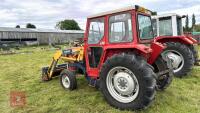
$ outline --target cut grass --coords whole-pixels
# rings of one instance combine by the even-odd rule
[[[33,51],[33,53],[23,54],[6,55],[0,56],[0,113],[7,113],[11,112],[15,113],[20,112],[18,113],[24,112],[43,113],[47,112],[54,113],[123,113],[132,113],[132,111],[121,111],[112,107],[107,104],[102,95],[99,91],[92,87],[88,86],[86,80],[82,77],[78,77],[78,89],[74,91],[67,91],[63,90],[59,83],[58,78],[56,78],[51,81],[44,83],[40,81],[41,71],[42,67],[49,64],[52,56],[56,50],[47,51],[38,47],[27,47],[29,48],[24,48],[19,52],[28,51]],[[194,67],[192,71],[188,76],[181,79],[175,78],[173,82],[169,88],[165,91],[161,92],[157,92],[155,100],[151,106],[147,109],[140,111],[136,111],[134,112],[149,113],[200,113],[200,67]],[[26,95],[26,99],[27,103],[24,107],[10,107],[10,91],[24,91]]]

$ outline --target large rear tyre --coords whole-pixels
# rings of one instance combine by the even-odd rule
[[[77,84],[76,77],[74,73],[65,69],[65,70],[62,71],[60,75],[60,83],[62,87],[66,90],[73,90],[77,88]]]
[[[177,77],[182,77],[186,75],[187,75],[188,72],[190,72],[194,63],[193,55],[191,50],[185,45],[178,42],[168,42],[166,43],[167,47],[164,51],[164,54],[168,56],[172,61],[172,63],[174,74]]]
[[[151,68],[141,57],[137,57],[134,55],[123,54],[119,54],[113,56],[106,61],[103,66],[100,73],[100,89],[108,103],[112,106],[113,106],[122,110],[126,109],[127,110],[134,110],[143,109],[150,105],[150,103],[154,100],[155,94],[156,81],[153,70]]]
[[[171,83],[173,79],[173,73],[172,71],[174,70],[171,70],[167,63],[167,61],[163,58],[161,57],[163,56],[159,56],[153,65],[154,69],[154,72],[157,73],[162,72],[167,70],[168,72],[163,75],[158,75],[157,78],[157,87],[156,85],[157,90],[165,90]]]

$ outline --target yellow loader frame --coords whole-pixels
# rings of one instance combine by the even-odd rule
[[[72,47],[74,48],[64,50],[60,50],[56,51],[56,52],[53,57],[51,63],[49,67],[43,67],[42,70],[42,79],[43,81],[47,81],[51,79],[52,79],[53,75],[56,71],[60,71],[64,69],[64,68],[68,69],[68,63],[79,62],[79,61],[83,61],[84,57],[84,47]],[[65,63],[66,64],[57,65],[57,64],[60,59],[64,61]]]

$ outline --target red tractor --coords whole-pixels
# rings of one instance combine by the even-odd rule
[[[78,72],[82,72],[85,76],[89,84],[96,87],[99,87],[102,93],[109,104],[117,108],[122,109],[136,110],[145,108],[154,100],[156,89],[163,90],[171,83],[173,75],[171,65],[169,58],[162,55],[162,52],[166,47],[160,43],[154,41],[153,29],[152,27],[150,11],[144,8],[138,6],[132,7],[129,7],[102,13],[88,17],[86,30],[84,38],[84,47],[79,47],[58,52],[55,55],[51,66],[43,69],[43,80],[50,80],[55,72],[61,71],[60,76],[60,82],[63,88],[72,90],[77,88],[76,78],[75,74]],[[58,59],[63,59],[67,63],[56,66]]]
[[[167,48],[164,51],[165,55],[166,55],[172,60],[172,64],[174,72],[174,75],[178,77],[182,77],[186,75],[190,72],[194,64],[195,65],[199,66],[198,52],[196,48],[198,42],[191,37],[189,36],[184,36],[183,32],[182,19],[186,16],[181,16],[177,14],[171,13],[173,14],[168,14],[152,16],[152,19],[154,31],[154,35],[156,35],[155,41],[158,42],[165,44],[166,44]]]

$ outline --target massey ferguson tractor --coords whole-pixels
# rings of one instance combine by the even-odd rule
[[[54,76],[59,76],[61,85],[65,90],[73,90],[77,88],[76,74],[82,73],[88,81],[89,85],[99,88],[106,100],[110,105],[123,110],[134,110],[143,109],[149,106],[154,99],[156,90],[163,90],[168,87],[172,80],[173,76],[171,61],[168,57],[163,54],[163,50],[166,48],[163,44],[154,41],[154,37],[151,19],[151,11],[138,6],[133,6],[93,15],[88,17],[86,31],[84,37],[84,46],[74,47],[70,49],[60,50],[55,53],[51,65],[42,69],[42,81],[50,81]],[[63,64],[58,64],[59,59],[66,62]]]
[[[156,35],[155,41],[158,42],[162,43],[167,45],[167,47],[164,51],[165,55],[166,55],[172,60],[172,64],[175,76],[180,77],[182,77],[186,75],[192,69],[193,65],[199,65],[198,52],[196,48],[197,44],[197,41],[193,39],[194,38],[188,36],[184,36],[183,31],[182,22],[182,18],[186,17],[185,16],[181,16],[177,14],[172,14],[174,13],[170,14],[166,14],[154,16],[152,16],[152,22],[154,31],[154,35]]]

